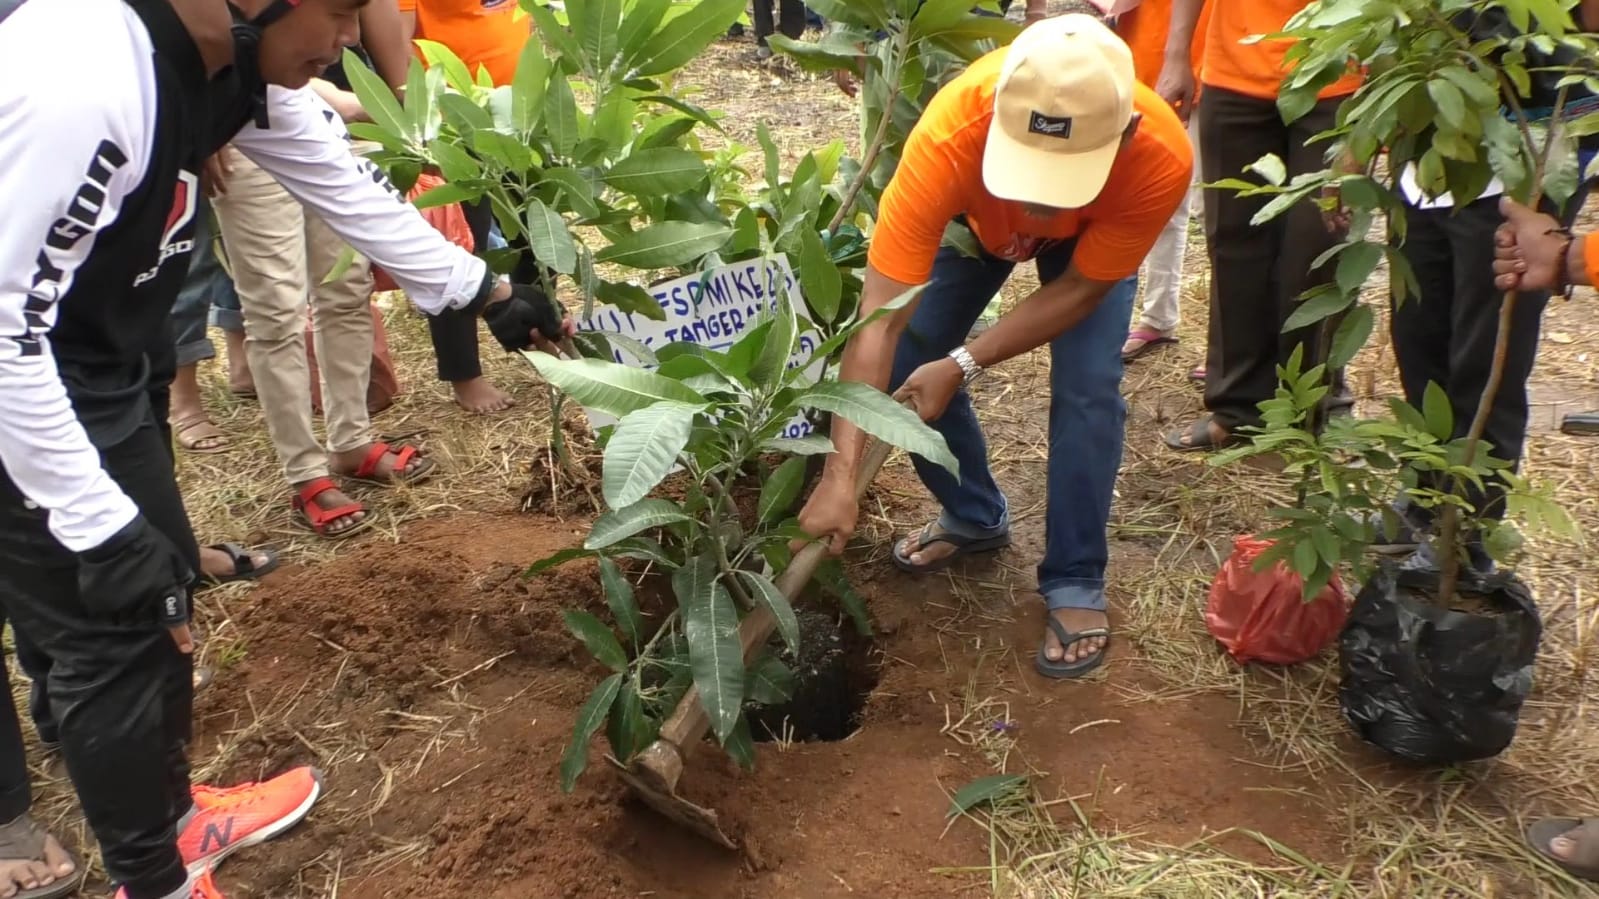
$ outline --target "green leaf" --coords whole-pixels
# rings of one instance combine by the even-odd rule
[[[738,617],[730,595],[717,581],[716,562],[708,555],[699,555],[674,573],[672,583],[682,613],[695,685],[699,690],[701,702],[720,741],[726,741],[739,720],[744,696],[744,670],[741,648],[737,633]]]
[[[535,256],[540,262],[563,274],[570,274],[575,270],[577,263],[577,248],[563,218],[554,210],[537,198],[529,198],[526,207],[526,222],[527,234]]]
[[[1341,368],[1347,365],[1365,344],[1374,329],[1375,318],[1371,308],[1363,304],[1359,304],[1352,309],[1339,325],[1332,338],[1328,361],[1329,368]]]
[[[677,463],[679,454],[689,442],[696,416],[705,407],[663,401],[630,413],[619,421],[604,450],[603,459],[602,491],[607,504],[614,508],[626,507],[642,499],[660,483]]]
[[[553,70],[547,83],[544,107],[544,125],[552,148],[562,156],[570,156],[581,138],[576,101],[569,80],[560,70]]]
[[[811,229],[805,229],[801,234],[800,240],[799,279],[806,302],[815,320],[821,323],[832,323],[837,317],[842,296],[842,278],[818,233]]]
[[[456,184],[445,182],[428,189],[414,199],[413,204],[418,210],[475,200],[480,195],[480,191],[474,191]]]
[[[565,751],[560,767],[561,790],[569,794],[574,787],[577,778],[586,767],[589,742],[605,721],[622,683],[623,675],[614,673],[599,684],[580,710],[575,721],[572,740]]]
[[[587,359],[565,360],[543,353],[535,352],[526,354],[545,379],[583,406],[620,418],[655,403],[666,401],[702,406],[708,402],[704,397],[678,382],[654,373],[604,360]]]
[[[749,701],[765,706],[780,705],[788,700],[793,692],[795,678],[792,669],[773,655],[768,653],[759,658],[748,670],[745,688],[746,696]]]
[[[1347,294],[1334,290],[1326,290],[1307,297],[1298,304],[1283,326],[1283,333],[1291,333],[1301,328],[1315,324],[1341,312],[1352,304],[1357,297],[1353,294]]]
[[[558,551],[531,564],[523,573],[523,577],[529,577],[577,559],[595,555],[593,550],[581,547],[573,547]]]
[[[1437,382],[1429,381],[1424,391],[1423,402],[1423,414],[1426,425],[1426,432],[1441,441],[1447,441],[1453,438],[1454,420],[1453,408],[1446,391]]]
[[[420,38],[412,41],[421,52],[429,67],[437,67],[443,70],[448,84],[460,94],[470,94],[473,84],[470,72],[464,62],[447,45],[434,41]]]
[[[1316,547],[1309,540],[1303,540],[1294,544],[1292,551],[1292,568],[1302,579],[1310,577],[1315,571],[1319,563]]]
[[[723,747],[730,757],[746,771],[753,771],[755,760],[755,749],[749,726],[748,719],[741,716],[734,730],[723,743]]]
[[[735,573],[750,586],[751,598],[771,611],[776,622],[776,629],[791,653],[799,654],[800,632],[797,617],[788,598],[779,590],[771,579],[761,573],[741,570]]]
[[[551,9],[540,0],[522,0],[520,5],[534,21],[534,31],[536,36],[562,57],[580,64],[582,57],[581,50],[570,29],[560,24]]]
[[[794,456],[784,461],[763,484],[757,506],[757,518],[762,523],[770,523],[787,517],[787,511],[798,496],[804,480],[808,460],[802,456]]]
[[[622,18],[623,0],[581,0],[567,3],[567,12],[589,71],[600,77],[609,70],[617,55],[618,33]]]
[[[442,71],[426,69],[413,59],[408,70],[404,98],[402,104],[413,132],[421,142],[428,140],[436,133],[434,99],[437,93],[442,92]]]
[[[926,425],[914,412],[867,384],[851,381],[824,381],[808,389],[797,398],[794,405],[801,408],[815,408],[841,416],[872,436],[913,453],[937,464],[959,477],[959,465],[941,434]]]
[[[625,764],[654,741],[659,732],[646,714],[642,698],[630,681],[624,681],[610,711],[607,727],[607,738],[611,745],[613,755],[620,761]]]
[[[437,164],[441,174],[447,183],[470,181],[480,178],[483,173],[482,166],[464,148],[446,141],[438,141],[429,146],[428,153]]]
[[[623,509],[606,512],[596,520],[584,544],[585,548],[591,550],[603,549],[649,529],[671,524],[691,521],[690,516],[674,503],[666,500],[653,498],[643,500]]]
[[[544,180],[557,184],[574,212],[582,218],[598,217],[602,212],[597,204],[593,185],[577,169],[569,167],[555,167],[544,170],[543,175]]]
[[[665,310],[649,291],[632,283],[602,281],[597,288],[597,295],[599,299],[625,313],[641,315],[652,320],[665,321]]]
[[[685,265],[723,247],[732,236],[732,228],[720,224],[676,222],[669,221],[653,224],[625,236],[596,254],[596,260],[642,269],[658,269]]]
[[[825,35],[821,41],[815,42],[791,39],[781,34],[773,34],[767,37],[770,48],[791,58],[806,72],[827,73],[841,69],[854,69],[858,67],[863,56],[862,52],[839,35],[833,34]]]
[[[1275,154],[1267,154],[1249,165],[1246,169],[1256,172],[1269,184],[1275,186],[1281,186],[1287,179],[1287,172],[1285,164],[1281,158]]]
[[[911,20],[910,31],[912,40],[918,40],[939,34],[950,29],[967,18],[974,4],[973,0],[926,0],[918,8]]]
[[[691,190],[708,176],[708,171],[699,154],[687,149],[672,147],[660,147],[636,151],[613,166],[604,176],[606,183],[619,190],[639,196],[666,196]]]
[[[563,613],[563,619],[569,631],[580,640],[595,658],[614,671],[624,671],[627,666],[627,656],[611,631],[594,615],[582,610],[568,610]]]
[[[864,598],[853,587],[849,581],[839,560],[835,558],[825,559],[818,567],[815,575],[817,580],[825,589],[839,600],[841,606],[853,621],[859,634],[864,637],[870,637],[873,632],[870,615]],[[781,547],[785,552],[787,547]]]
[[[643,631],[642,617],[631,585],[618,565],[610,558],[602,556],[598,560],[599,573],[607,604],[623,633],[636,647],[640,642]]]
[[[1007,796],[1020,790],[1028,782],[1025,775],[990,775],[971,782],[957,791],[952,800],[952,806],[946,817],[954,817],[968,812],[978,805]]]
[[[542,42],[535,39],[526,41],[521,52],[511,86],[511,118],[513,127],[524,134],[531,132],[537,127],[543,111],[553,63],[545,54]]]
[[[637,54],[631,74],[635,77],[646,77],[672,72],[699,56],[711,42],[727,31],[743,12],[744,0],[703,0],[691,10],[676,17],[647,40]]]
[[[409,120],[390,86],[380,78],[356,55],[350,49],[344,49],[342,63],[346,77],[361,103],[362,108],[375,124],[384,130],[409,142],[415,142],[418,137],[409,124]]]
[[[618,42],[624,66],[631,66],[642,51],[648,39],[655,33],[672,0],[638,0],[631,9],[625,12],[618,34]]]
[[[618,542],[609,547],[610,553],[620,558],[629,558],[653,563],[667,569],[674,570],[679,566],[679,561],[667,553],[658,540],[646,537],[635,536]]]
[[[1357,294],[1384,257],[1383,245],[1364,241],[1350,246],[1339,254],[1336,271],[1336,281],[1339,289],[1342,293],[1353,296]]]
[[[760,387],[769,387],[781,381],[793,352],[798,332],[798,324],[792,301],[788,291],[781,288],[770,309],[770,326],[758,338],[760,342],[749,370],[750,378]],[[757,339],[749,336],[757,333],[752,329],[744,339]]]
[[[817,433],[798,438],[775,438],[764,441],[760,449],[781,453],[805,456],[831,453],[835,451],[835,446],[829,437]]]

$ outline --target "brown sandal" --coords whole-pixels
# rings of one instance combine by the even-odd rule
[[[174,437],[179,446],[186,451],[198,454],[216,454],[229,451],[232,445],[229,436],[211,421],[206,413],[202,412],[170,423]]]

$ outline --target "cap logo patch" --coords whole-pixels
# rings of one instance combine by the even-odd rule
[[[1072,118],[1049,116],[1035,110],[1031,112],[1029,127],[1031,133],[1064,139],[1070,138],[1072,126]]]

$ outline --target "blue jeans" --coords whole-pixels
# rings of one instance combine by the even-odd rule
[[[213,249],[210,203],[202,196],[197,203],[194,243],[186,278],[175,301],[171,315],[176,344],[177,366],[191,365],[216,356],[215,346],[207,335],[207,322],[232,332],[243,332],[242,310],[233,283]]]
[[[1104,580],[1108,557],[1107,524],[1123,448],[1126,407],[1119,388],[1123,370],[1120,353],[1137,288],[1135,275],[1115,285],[1086,319],[1051,341],[1051,387],[1045,549],[1037,570],[1039,589],[1049,608],[1105,609]],[[940,248],[931,278],[896,350],[890,389],[896,389],[919,365],[939,359],[962,343],[985,306],[1005,282],[1016,264],[987,255],[967,258],[951,247]],[[943,435],[961,467],[959,482],[942,467],[913,456],[918,476],[943,507],[938,523],[952,533],[971,538],[993,537],[1009,530],[1007,501],[992,476],[985,439],[966,391],[962,388],[932,426]],[[1050,249],[1036,260],[1041,284],[1062,276],[1071,261],[1075,241]]]

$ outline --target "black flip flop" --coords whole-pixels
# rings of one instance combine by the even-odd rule
[[[998,550],[1010,545],[1011,537],[1009,532],[985,538],[971,538],[952,533],[933,533],[937,523],[932,521],[917,536],[918,551],[938,543],[946,543],[954,547],[954,551],[938,560],[922,565],[917,564],[901,553],[900,548],[903,539],[896,539],[891,549],[893,560],[900,569],[915,574],[931,573],[946,568],[962,556]]]
[[[1213,420],[1213,416],[1207,416],[1196,421],[1187,428],[1170,431],[1165,435],[1164,442],[1169,448],[1178,452],[1208,452],[1234,446],[1243,442],[1243,438],[1230,433],[1220,441],[1212,440],[1210,426]]]
[[[1106,638],[1105,644],[1098,652],[1074,662],[1057,661],[1049,659],[1045,653],[1046,638],[1040,644],[1035,659],[1035,669],[1043,676],[1055,679],[1071,679],[1080,677],[1092,671],[1101,665],[1109,648],[1111,633],[1107,627],[1088,628],[1080,632],[1069,632],[1054,616],[1046,611],[1045,618],[1046,624],[1055,634],[1063,649],[1070,648],[1074,644],[1086,639],[1102,637]]]
[[[234,564],[234,573],[215,577],[202,574],[201,579],[208,586],[219,586],[224,584],[258,579],[277,569],[280,563],[280,559],[276,551],[268,547],[264,547],[257,550],[250,550],[237,543],[228,542],[208,546],[227,555]],[[258,553],[267,556],[267,562],[259,566],[254,565],[253,556]]]
[[[1555,818],[1540,820],[1532,824],[1526,832],[1526,839],[1529,845],[1549,861],[1574,876],[1590,881],[1599,882],[1599,819]],[[1549,848],[1552,839],[1578,829],[1583,831],[1578,840],[1578,847],[1575,860],[1566,860],[1555,856]]]

